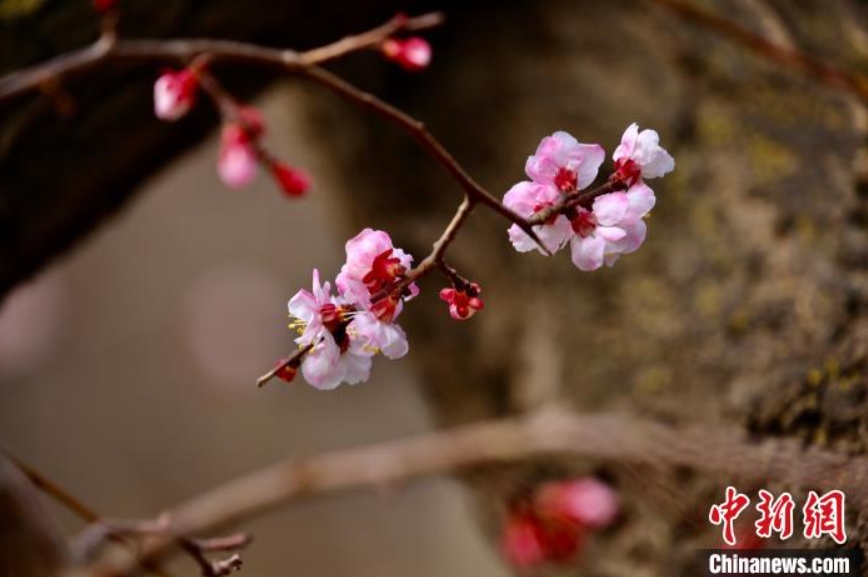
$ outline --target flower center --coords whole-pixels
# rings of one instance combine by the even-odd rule
[[[576,215],[571,218],[571,225],[574,232],[584,238],[590,236],[597,226],[597,221],[593,213],[586,209],[579,207],[576,212]]]
[[[565,192],[575,190],[577,186],[577,173],[574,171],[564,167],[561,167],[558,171],[554,178],[554,184],[560,191]]]
[[[622,182],[628,185],[632,185],[639,181],[641,177],[641,167],[632,159],[628,158],[617,161],[615,165],[615,171],[610,180],[617,182]]]
[[[372,263],[371,269],[362,280],[368,289],[372,294],[380,291],[405,274],[406,270],[397,257],[393,256],[393,249],[389,249],[376,256]]]

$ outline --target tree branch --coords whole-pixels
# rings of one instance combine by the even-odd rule
[[[668,10],[673,14],[685,21],[711,31],[740,45],[768,60],[798,71],[831,88],[851,93],[868,103],[868,77],[858,73],[845,70],[798,50],[780,46],[732,21],[679,0],[650,0],[654,3]]]
[[[87,523],[97,523],[102,518],[97,512],[65,489],[32,466],[22,460],[4,448],[0,448],[1,452],[23,473],[34,486],[46,494]],[[151,561],[144,561],[142,566],[157,577],[173,577],[173,575],[161,567],[158,563]],[[116,542],[132,548],[131,544],[119,537],[110,537]]]
[[[305,459],[290,459],[248,474],[202,494],[165,513],[168,529],[142,545],[140,560],[157,559],[169,554],[179,537],[210,530],[247,519],[297,499],[357,488],[375,488],[428,475],[445,473],[486,463],[507,462],[536,456],[556,454],[633,463],[688,467],[707,474],[752,481],[775,481],[803,487],[833,487],[845,491],[850,502],[863,505],[868,497],[868,459],[803,447],[793,439],[773,439],[759,443],[750,440],[744,431],[732,428],[710,428],[706,425],[673,426],[623,415],[579,415],[555,409],[547,409],[522,417],[480,423],[410,438],[329,453]],[[136,571],[136,560],[111,550],[101,561],[73,575],[77,577],[115,577]]]
[[[430,13],[425,15],[411,18],[399,16],[380,26],[363,34],[347,37],[332,44],[305,52],[265,47],[245,42],[211,39],[118,39],[109,31],[105,31],[99,39],[90,46],[64,54],[29,68],[14,72],[0,79],[0,104],[34,90],[38,90],[111,63],[138,62],[169,63],[183,65],[198,57],[206,55],[210,63],[229,62],[265,65],[287,71],[291,71],[333,60],[352,52],[375,47],[388,37],[399,32],[429,29],[442,23],[444,19],[441,13]]]
[[[137,550],[127,538],[159,534],[167,529],[166,518],[162,516],[154,520],[108,520],[103,518],[87,505],[51,479],[7,450],[0,448],[1,452],[16,466],[33,485],[83,520],[91,524],[75,541],[73,547],[74,559],[86,559],[107,540],[123,545],[133,552]],[[237,551],[248,546],[252,540],[250,534],[238,533],[232,535],[207,539],[179,538],[178,545],[199,565],[202,577],[224,577],[241,568],[242,560]],[[154,560],[141,560],[141,567],[158,577],[174,577]],[[207,557],[208,553],[229,551],[234,554],[225,559],[212,560]]]

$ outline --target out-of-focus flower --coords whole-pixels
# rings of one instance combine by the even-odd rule
[[[524,218],[529,218],[541,211],[555,204],[562,195],[554,186],[550,185],[523,181],[513,186],[505,195],[503,201],[505,206]],[[534,230],[550,253],[554,253],[563,248],[572,235],[572,231],[569,220],[564,215],[554,215],[547,223],[535,226]],[[544,254],[543,250],[517,225],[513,224],[508,231],[510,241],[516,250],[520,252],[525,252],[535,249]]]
[[[198,82],[194,73],[188,69],[177,71],[166,71],[158,78],[154,85],[154,110],[157,117],[166,121],[175,121],[187,114],[195,102]]]
[[[222,181],[230,188],[239,189],[251,184],[255,178],[257,169],[257,155],[250,138],[243,128],[236,124],[230,123],[224,126],[221,138],[221,144],[218,156],[218,173]]]
[[[451,317],[456,320],[466,320],[473,316],[477,311],[482,310],[484,305],[482,300],[479,296],[481,289],[477,283],[471,283],[462,287],[444,288],[440,291],[439,295],[442,300],[448,303]]]
[[[674,169],[675,163],[671,155],[659,145],[659,136],[656,131],[649,129],[639,131],[638,124],[634,123],[627,128],[622,137],[621,142],[614,152],[615,170],[612,179],[632,185],[643,179],[662,177]]]
[[[526,174],[536,183],[550,185],[562,192],[569,192],[584,189],[594,181],[605,156],[605,150],[598,144],[580,144],[573,136],[563,131],[559,131],[542,139],[535,154],[528,158],[525,167]]]
[[[389,38],[382,42],[381,48],[382,52],[387,59],[395,62],[403,68],[411,72],[416,72],[427,68],[430,64],[432,56],[432,50],[428,41],[420,37],[412,37],[404,39]]]
[[[518,568],[528,568],[545,563],[564,563],[577,554],[584,542],[585,532],[581,525],[557,519],[543,519],[532,512],[526,510],[510,512],[505,522],[502,539],[502,547],[504,555],[509,562]]]
[[[656,201],[653,191],[644,184],[640,183],[631,187],[628,191],[607,194],[596,198],[591,211],[578,206],[570,221],[574,234],[570,240],[573,263],[581,270],[586,271],[596,270],[604,264],[612,266],[622,254],[627,254],[638,249],[644,241],[646,234],[646,226],[643,218],[650,212]]]
[[[580,550],[589,531],[602,529],[610,525],[619,513],[618,497],[609,486],[595,478],[586,477],[544,484],[522,499],[511,504],[504,522],[502,541],[503,552],[508,561],[519,568],[526,568],[546,563],[564,563],[570,561]]]
[[[603,529],[609,526],[616,518],[619,512],[619,498],[613,489],[608,485],[592,477],[583,478],[551,483],[541,487],[537,493],[536,504],[542,516],[568,519],[578,522],[591,529]]]

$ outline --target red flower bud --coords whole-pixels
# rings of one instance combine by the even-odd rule
[[[440,298],[449,304],[450,314],[454,320],[466,320],[473,316],[476,312],[483,309],[484,305],[482,300],[479,296],[481,289],[477,283],[470,283],[462,287],[445,288],[440,291]]]
[[[275,179],[285,194],[290,197],[298,197],[304,195],[311,186],[311,181],[308,175],[302,171],[289,166],[281,162],[275,162],[272,166],[272,172]]]
[[[432,55],[431,45],[424,38],[418,37],[413,37],[405,39],[399,39],[389,38],[382,42],[381,49],[385,57],[401,66],[407,71],[414,72],[422,70],[428,67],[430,63]]]

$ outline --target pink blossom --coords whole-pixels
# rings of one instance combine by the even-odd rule
[[[574,137],[563,131],[559,131],[542,139],[535,154],[527,159],[525,170],[528,176],[536,183],[550,185],[563,192],[569,192],[584,189],[594,181],[605,156],[605,151],[600,145],[579,143]]]
[[[321,284],[318,270],[313,270],[312,291],[300,290],[288,303],[289,314],[297,320],[291,326],[302,330],[302,335],[295,341],[302,347],[312,347],[302,360],[301,369],[305,380],[313,386],[322,390],[334,389],[342,382],[354,384],[367,380],[370,372],[372,351],[368,350],[365,341],[350,338],[349,329],[351,309],[338,297],[332,296],[330,283]]]
[[[197,86],[197,81],[194,73],[189,70],[164,72],[157,80],[154,85],[154,109],[157,117],[166,121],[175,121],[187,114],[195,102]]]
[[[504,205],[523,217],[528,218],[546,208],[555,204],[562,195],[555,187],[550,185],[523,181],[513,186],[506,194],[503,199]],[[547,223],[535,226],[534,230],[550,253],[554,253],[564,247],[572,235],[569,219],[561,215],[556,215]],[[508,230],[509,238],[515,249],[520,252],[526,252],[534,249],[538,250],[541,254],[545,254],[535,242],[520,228],[514,224]]]
[[[355,315],[349,327],[348,331],[353,339],[357,339],[364,344],[372,354],[380,352],[389,359],[396,359],[405,356],[409,349],[406,335],[401,327],[392,322],[386,322],[379,319],[371,312],[360,312]]]
[[[331,333],[327,333],[305,356],[301,366],[305,380],[317,389],[324,390],[332,390],[344,382],[352,385],[367,381],[370,375],[373,354],[367,350],[362,342],[350,339],[347,340],[348,348],[343,352]]]
[[[398,64],[406,70],[413,72],[419,71],[428,67],[431,61],[432,55],[431,45],[424,38],[418,37],[411,37],[404,39],[399,39],[389,38],[382,43],[382,51],[386,58]]]
[[[257,167],[257,155],[249,137],[241,127],[236,124],[228,124],[224,126],[221,138],[221,145],[218,157],[218,173],[222,181],[229,187],[235,189],[242,188],[250,184],[255,179]]]
[[[659,136],[656,131],[648,129],[640,131],[637,124],[633,123],[627,128],[622,137],[621,142],[614,152],[613,157],[616,170],[613,179],[635,184],[641,178],[660,178],[674,169],[675,163],[671,155],[659,145]]]
[[[477,311],[482,310],[484,305],[482,300],[479,296],[481,289],[477,283],[470,283],[469,285],[461,288],[445,288],[440,291],[439,295],[441,299],[449,304],[449,309],[451,317],[456,320],[466,320],[473,316]]]
[[[394,247],[387,232],[366,228],[345,244],[347,259],[336,279],[336,284],[343,297],[365,309],[371,307],[371,297],[399,280],[412,266],[412,257],[399,248]],[[414,296],[419,290],[411,284],[409,297]],[[400,302],[396,310],[400,313]]]
[[[622,254],[628,254],[638,249],[644,241],[646,234],[646,226],[643,219],[653,207],[656,201],[653,191],[641,182],[626,191],[607,194],[596,198],[591,211],[578,206],[570,222],[574,233],[570,241],[573,262],[580,270],[587,271],[596,270],[604,264],[611,267]]]
[[[592,477],[587,477],[572,480],[550,483],[540,488],[536,497],[537,508],[541,515],[549,517],[570,519],[592,529],[602,529],[608,526],[616,519],[620,508],[618,496],[608,485]]]

